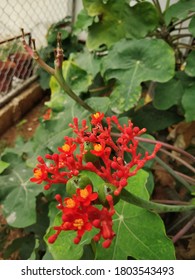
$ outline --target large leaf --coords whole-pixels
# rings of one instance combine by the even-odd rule
[[[195,113],[194,109],[195,99],[195,84],[190,87],[186,88],[182,99],[182,104],[184,108],[185,112],[185,118],[187,122],[189,122],[195,120]]]
[[[168,24],[172,21],[171,20],[175,21],[181,19],[185,19],[188,15],[189,13],[194,12],[195,12],[195,7],[194,0],[181,0],[176,3],[170,6],[167,10],[165,14],[165,18],[166,24]]]
[[[108,110],[110,103],[110,99],[107,97],[92,97],[88,99],[87,98],[86,103],[89,105],[96,111],[99,112],[101,107],[101,112],[107,113],[105,112]]]
[[[49,244],[47,240],[49,236],[50,236],[55,233],[51,226],[45,236],[45,240],[48,246],[48,249],[52,256],[55,260],[77,260],[81,258],[83,254],[84,246],[87,244],[91,243],[91,240],[96,233],[96,229],[85,233],[79,244],[74,244],[73,241],[77,234],[73,231],[63,231],[58,237],[54,244]],[[56,225],[60,225],[62,223],[61,214],[62,213],[58,213],[55,219],[53,224],[56,226]]]
[[[29,178],[32,177],[32,169],[27,168],[25,164],[21,160],[20,158],[12,154],[8,154],[3,157],[11,164],[7,173],[9,174],[0,176],[0,197],[2,201],[3,213],[5,216],[8,224],[14,227],[23,228],[35,223],[36,219],[36,197],[42,190],[42,189],[29,181]]]
[[[0,174],[4,172],[3,171],[9,167],[9,163],[8,163],[4,161],[0,160]]]
[[[139,3],[132,7],[130,7],[128,1],[124,0],[120,1],[111,0],[104,3],[100,0],[83,0],[84,7],[87,11],[90,16],[95,17],[94,23],[89,27],[89,32],[87,41],[87,45],[89,49],[94,49],[99,47],[100,45],[105,44],[109,47],[114,43],[125,37],[128,38],[142,38],[149,32],[153,30],[157,26],[158,22],[158,16],[156,11],[153,5],[147,2],[143,3]],[[143,16],[143,14],[147,14],[147,16]]]
[[[118,204],[115,207],[116,213],[114,217],[114,229],[116,236],[113,240],[111,246],[106,250],[102,248],[100,244],[96,247],[96,259],[101,259],[124,260],[130,257],[141,260],[162,260],[175,259],[174,247],[171,241],[167,238],[162,220],[158,215],[154,213],[130,204],[120,200]],[[140,197],[145,199],[149,199],[147,191],[145,187],[148,176],[147,172],[140,170],[136,176],[129,178],[128,183],[127,190]]]
[[[195,77],[195,51],[192,51],[188,56],[186,61],[186,65],[185,70],[186,74],[191,77]]]
[[[88,49],[84,49],[84,51],[76,54],[74,60],[79,67],[80,67],[88,73],[88,75],[92,75],[94,78],[100,70],[100,64],[101,58],[97,56],[93,53],[88,51]]]
[[[142,109],[137,110],[132,117],[133,122],[135,126],[142,127],[140,128],[145,127],[146,128],[148,133],[154,133],[154,132],[162,130],[170,126],[183,120],[183,117],[179,116],[177,110],[178,109],[174,107],[167,110],[157,110],[157,109],[153,107],[151,103],[150,103],[140,108]]]
[[[64,105],[64,111],[59,113],[51,120],[44,126],[39,126],[34,136],[33,140],[34,146],[33,150],[33,154],[27,161],[28,166],[33,167],[36,165],[37,161],[36,159],[38,155],[44,156],[48,151],[57,152],[57,147],[61,146],[64,142],[64,136],[72,136],[72,130],[69,126],[69,123],[72,123],[74,117],[79,117],[80,121],[85,118],[86,120],[89,114],[86,110],[83,110],[81,106],[76,103],[68,97]]]
[[[158,83],[155,89],[155,95],[154,93],[153,103],[154,107],[160,110],[166,110],[173,106],[173,105],[177,105],[180,101],[182,97],[184,91],[183,88],[181,81],[174,78],[174,79],[171,80],[165,83]]]
[[[140,84],[144,81],[150,80],[162,82],[165,82],[172,78],[174,74],[175,59],[173,50],[162,40],[152,39],[128,40],[123,39],[112,47],[108,54],[103,61],[103,72],[107,80],[115,78],[117,80],[117,84],[111,95],[112,108],[114,111],[121,112],[127,111],[135,105],[141,96],[141,88]]]
[[[191,32],[194,37],[195,37],[195,17],[194,15],[190,22],[189,27],[189,31]]]
[[[74,22],[73,31],[75,35],[77,35],[82,31],[87,29],[93,22],[93,18],[88,15],[86,10],[84,9],[80,11],[78,15],[75,24]]]

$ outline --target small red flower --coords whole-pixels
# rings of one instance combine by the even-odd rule
[[[58,148],[58,150],[62,153],[66,155],[70,155],[74,153],[72,152],[74,152],[76,148],[76,144],[73,144],[71,140],[67,141],[66,141],[63,146]]]
[[[38,168],[34,168],[34,177],[29,179],[31,180],[29,181],[34,182],[38,184],[41,184],[47,177],[47,172],[44,165],[42,166],[41,166]]]
[[[43,120],[46,120],[44,121],[49,120],[50,120],[52,112],[52,109],[48,109],[43,116]]]
[[[99,143],[95,143],[93,146],[93,150],[90,151],[91,153],[97,156],[101,157],[103,155],[104,151],[105,145]]]
[[[96,112],[96,113],[91,115],[91,118],[92,116],[91,124],[95,126],[99,124],[100,122],[101,124],[101,122],[104,117],[104,113]]]
[[[98,194],[94,192],[92,192],[92,188],[91,185],[87,185],[84,189],[80,189],[78,188],[76,193],[78,197],[77,196],[78,201],[80,201],[81,202],[83,206],[87,206],[91,204],[91,202],[97,199],[98,198]]]

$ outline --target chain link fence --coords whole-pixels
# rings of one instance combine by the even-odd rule
[[[35,71],[35,65],[27,53],[25,53],[21,42],[21,28],[23,28],[25,32],[26,41],[30,40],[31,37],[36,38],[36,45],[38,49],[46,45],[46,35],[49,27],[53,24],[63,19],[67,16],[72,16],[73,6],[74,0],[32,0],[34,1],[26,0],[0,0],[0,103],[8,95],[12,92],[17,90],[25,83],[34,77]]]

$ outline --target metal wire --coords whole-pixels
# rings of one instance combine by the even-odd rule
[[[22,27],[27,32],[26,36],[36,38],[36,45],[38,49],[46,45],[46,36],[48,28],[54,23],[68,16],[72,16],[72,0],[0,0],[0,100],[5,97],[6,94],[14,89],[18,90],[26,80],[33,76],[34,68],[34,63],[24,52],[20,37]]]

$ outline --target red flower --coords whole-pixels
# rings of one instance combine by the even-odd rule
[[[91,124],[95,126],[99,124],[100,122],[101,124],[101,122],[104,117],[104,113],[96,112],[96,113],[91,115],[91,118],[92,116]]]
[[[69,140],[65,142],[63,146],[58,148],[58,150],[62,153],[66,155],[70,155],[73,154],[73,153],[76,148],[76,144],[73,144],[71,140],[72,139],[67,139]]]
[[[51,109],[48,109],[43,116],[43,118],[46,122],[46,120],[50,120],[52,111]]]
[[[33,182],[37,182],[35,183],[40,184],[47,178],[47,172],[44,165],[42,165],[40,166],[39,164],[39,168],[34,168],[34,177],[29,179],[31,180],[29,181]]]
[[[97,199],[98,198],[98,194],[94,192],[93,194],[91,185],[87,185],[84,189],[80,189],[78,188],[76,192],[78,197],[78,201],[80,201],[81,202],[83,206],[87,206],[91,204],[91,202]]]

